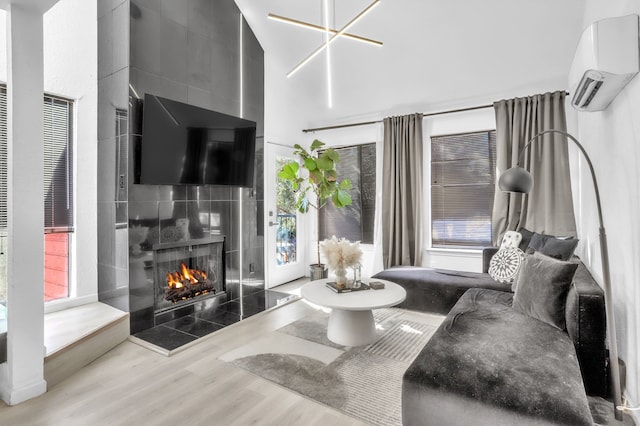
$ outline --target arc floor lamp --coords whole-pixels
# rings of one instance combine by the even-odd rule
[[[610,364],[611,372],[611,383],[613,391],[615,419],[622,420],[620,379],[619,370],[616,331],[610,277],[607,241],[603,220],[599,190],[594,170],[591,161],[584,148],[577,139],[565,131],[550,129],[538,133],[525,144],[519,155],[518,164],[504,172],[499,179],[499,189],[504,192],[529,193],[533,187],[533,179],[529,172],[520,166],[524,154],[528,147],[542,135],[552,133],[557,133],[565,136],[575,143],[586,159],[593,181],[599,221],[599,233],[605,302],[605,310],[609,343]]]

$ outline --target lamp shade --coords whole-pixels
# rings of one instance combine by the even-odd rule
[[[529,193],[533,187],[533,179],[529,172],[518,165],[511,168],[502,173],[499,179],[498,185],[500,190],[504,192]]]

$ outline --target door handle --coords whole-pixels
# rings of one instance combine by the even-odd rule
[[[278,226],[279,224],[276,220],[275,222],[273,221],[269,221],[269,226]]]

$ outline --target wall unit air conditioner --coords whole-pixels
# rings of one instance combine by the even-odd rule
[[[637,14],[620,17],[604,19],[593,23],[584,31],[578,44],[569,75],[569,82],[570,90],[573,95],[571,103],[574,108],[585,111],[600,111],[606,109],[611,102],[616,96],[640,70],[640,58],[639,35],[640,20]]]

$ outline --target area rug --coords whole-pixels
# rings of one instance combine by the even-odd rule
[[[374,311],[378,338],[372,345],[357,347],[345,347],[329,341],[326,336],[328,314],[321,312],[294,322],[221,356],[221,360],[235,365],[314,400],[339,410],[373,425],[401,425],[401,397],[402,375],[435,331],[443,317],[389,308]]]

